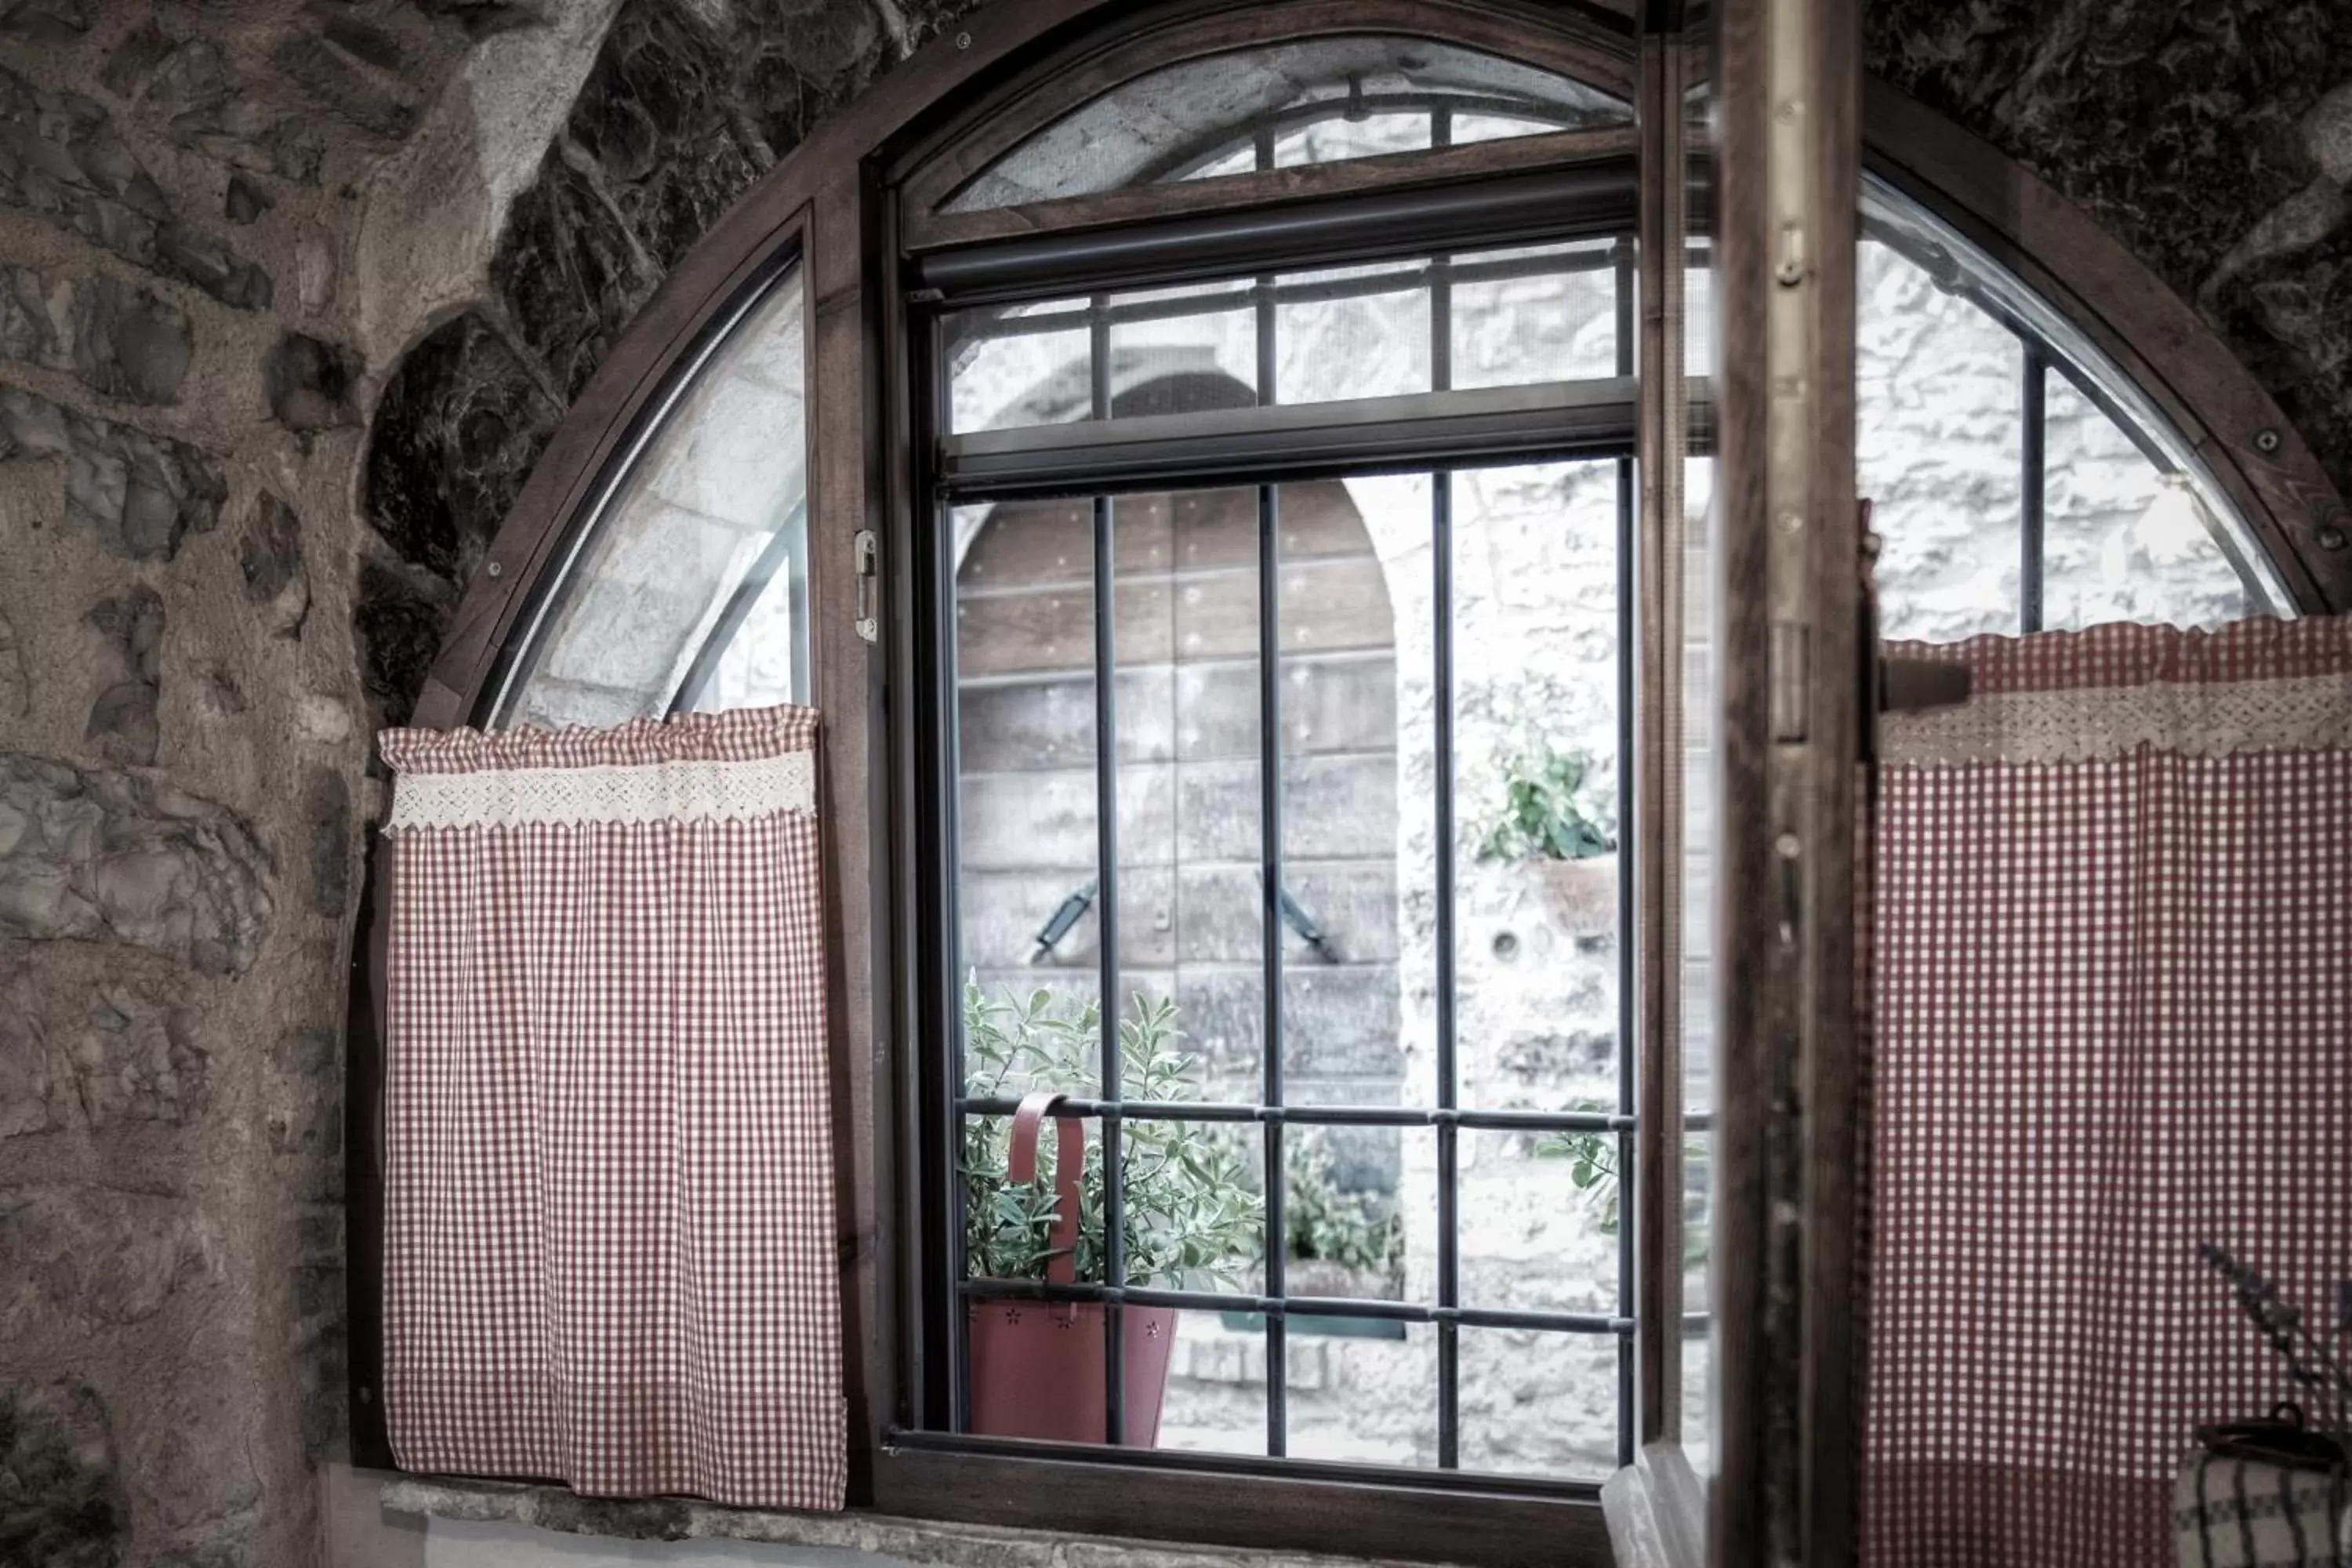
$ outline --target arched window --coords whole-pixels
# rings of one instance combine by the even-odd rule
[[[854,1440],[865,1499],[888,1508],[1123,1533],[1290,1544],[1264,1510],[1337,1510],[1330,1544],[1422,1555],[1601,1552],[1596,1488],[1661,1436],[1706,1460],[1704,1010],[1655,1000],[1706,975],[1706,887],[1649,845],[1713,831],[1664,773],[1698,784],[1707,759],[1680,753],[1683,635],[1709,607],[1659,590],[1665,561],[1706,562],[1718,396],[1706,226],[1676,291],[1659,282],[1659,190],[1685,171],[1645,164],[1636,120],[1681,113],[1626,34],[1586,14],[1488,0],[1055,3],[990,7],[815,134],[694,250],[584,394],[471,589],[419,721],[562,724],[794,700],[824,707]],[[2245,446],[2266,403],[2226,357],[2180,334],[2137,346],[2069,280],[2116,273],[2024,252],[1917,138],[1882,145],[1860,201],[1854,374],[1859,492],[1873,500],[1885,632],[1931,641],[2139,618],[2201,625],[2324,605],[2276,499],[2325,483],[2273,414],[2259,463]],[[1003,1180],[1010,1112],[1037,1088],[1059,1090],[1091,1138],[1074,1279],[1047,1280],[1038,1210]],[[1689,521],[1669,516],[1635,462],[1663,419],[1643,342],[1686,342]],[[1003,1334],[1025,1311],[1090,1329],[1065,1391],[1006,1404]],[[1689,1115],[1647,1113],[1634,1089],[1665,1060]]]

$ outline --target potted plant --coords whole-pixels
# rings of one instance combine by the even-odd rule
[[[1334,1156],[1318,1129],[1297,1128],[1286,1144],[1286,1179],[1284,1213],[1287,1295],[1346,1299],[1393,1299],[1401,1285],[1402,1217],[1377,1194],[1344,1187],[1338,1182]],[[1344,1337],[1401,1339],[1406,1336],[1402,1322],[1382,1318],[1307,1315],[1291,1318],[1295,1332]],[[1221,1315],[1227,1328],[1255,1331],[1263,1326],[1258,1313],[1227,1312]]]
[[[1591,755],[1580,751],[1559,752],[1540,739],[1530,747],[1503,759],[1504,800],[1478,846],[1481,859],[1520,861],[1529,866],[1550,919],[1570,936],[1599,935],[1613,930],[1619,914],[1613,799],[1597,778]]]
[[[1053,1100],[1065,1094],[1091,1098],[1100,1090],[1100,1013],[1097,1005],[1060,1003],[1047,988],[991,1001],[975,981],[966,986],[963,1006],[968,1093],[975,1097],[1023,1096],[1022,1115],[966,1119],[961,1147],[968,1278],[1097,1284],[1105,1279],[1104,1173],[1101,1149],[1078,1119],[1053,1116]],[[1124,1285],[1177,1287],[1205,1280],[1232,1284],[1235,1266],[1255,1253],[1264,1205],[1232,1147],[1184,1121],[1134,1120],[1122,1124]],[[1105,1440],[1105,1309],[1099,1303],[974,1296],[969,1309],[972,1431],[989,1435],[1097,1442]],[[1196,1059],[1176,1049],[1175,1004],[1139,996],[1119,1027],[1123,1098],[1164,1102],[1199,1099]],[[1155,1445],[1178,1315],[1171,1309],[1134,1305],[1122,1313],[1123,1441],[1142,1447]]]

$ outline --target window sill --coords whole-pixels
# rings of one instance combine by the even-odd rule
[[[516,1523],[560,1532],[627,1540],[724,1540],[852,1551],[944,1568],[1331,1568],[1369,1561],[1303,1552],[1252,1551],[958,1524],[856,1511],[828,1515],[736,1509],[685,1498],[627,1500],[584,1498],[559,1488],[482,1480],[393,1476],[381,1485],[381,1506],[389,1512],[456,1521]]]
[[[1601,1499],[1614,1554],[1621,1568],[1705,1568],[1706,1488],[1679,1446],[1657,1442],[1643,1448],[1635,1464],[1618,1472],[1602,1487]]]

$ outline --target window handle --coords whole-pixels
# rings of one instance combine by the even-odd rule
[[[869,643],[878,641],[878,547],[876,534],[870,530],[859,530],[854,537],[854,570],[856,580],[856,630],[860,638]]]

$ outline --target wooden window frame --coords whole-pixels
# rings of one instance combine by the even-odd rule
[[[1043,1461],[1021,1446],[976,1440],[951,1453],[895,1441],[908,1332],[906,1123],[898,1079],[907,1006],[899,942],[916,887],[908,857],[891,857],[914,812],[905,640],[923,609],[906,556],[919,505],[905,299],[924,259],[955,247],[1108,227],[1147,215],[1223,213],[1382,188],[1415,188],[1633,153],[1635,132],[1568,132],[966,214],[940,213],[939,200],[1020,135],[1178,48],[1195,53],[1318,33],[1409,30],[1549,66],[1633,99],[1638,72],[1633,36],[1586,12],[1511,0],[999,0],[927,46],[821,126],[743,196],[678,263],[592,377],[542,455],[469,584],[411,721],[432,729],[478,721],[508,644],[630,450],[731,304],[796,247],[807,298],[813,697],[826,717],[822,755],[827,962],[853,1505],[882,1512],[1070,1531],[1464,1562],[1609,1561],[1598,1498],[1564,1499],[1480,1477],[1442,1489],[1371,1469],[1301,1465],[1286,1477],[1238,1476],[1173,1455],[1142,1468],[1081,1448]],[[2305,610],[2352,607],[2352,559],[2315,542],[2344,513],[2334,486],[2273,402],[2191,310],[2117,245],[2020,166],[1891,89],[1870,86],[1864,111],[1867,164],[1961,230],[2086,331],[2177,426],[2244,514]],[[347,1121],[352,1442],[358,1463],[393,1468],[381,1406],[383,872],[380,840],[357,935],[349,1031]],[[1674,1290],[1639,1286],[1643,1439],[1671,1441],[1672,1352],[1682,1331]],[[881,537],[884,643],[869,647],[855,628],[861,532]],[[1664,1194],[1680,1141],[1649,1138],[1640,1191]],[[1663,1058],[1644,1039],[1643,1095],[1663,1094]],[[1718,1316],[1729,1342],[1753,1345],[1756,1323]],[[1653,1269],[1666,1216],[1644,1211]],[[1644,973],[1645,994],[1672,982]]]

